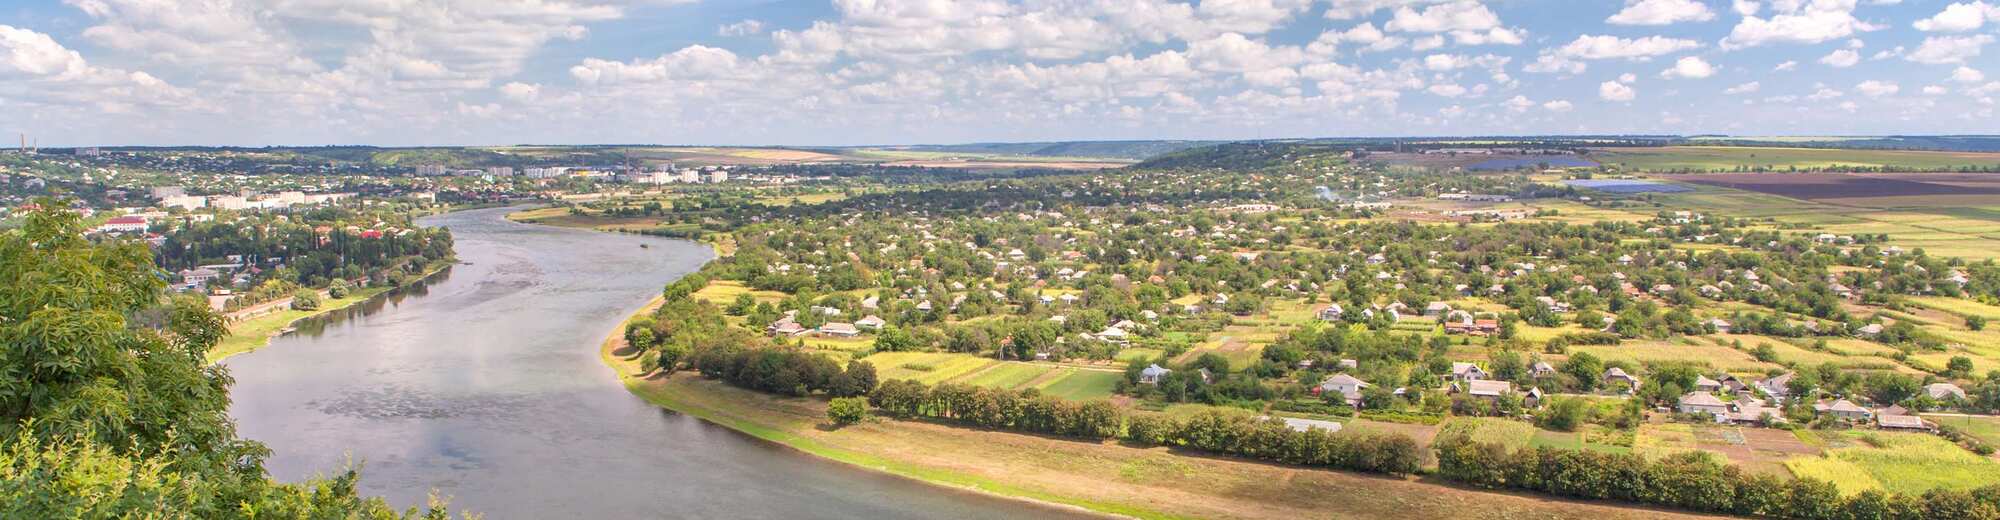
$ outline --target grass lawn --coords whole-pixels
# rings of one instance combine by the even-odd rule
[[[754,290],[743,285],[742,282],[730,280],[712,280],[709,284],[693,294],[694,297],[721,306],[728,306],[741,294],[751,294],[756,301],[774,303],[782,301],[785,297],[784,293],[773,291]]]
[[[1656,458],[1682,452],[1696,450],[1698,445],[1693,425],[1681,423],[1642,424],[1634,440],[1633,451],[1651,458]]]
[[[1854,442],[1850,446],[1832,449],[1821,457],[1802,457],[1786,461],[1786,466],[1797,476],[1822,478],[1834,482],[1845,493],[1851,494],[1870,489],[1878,489],[1896,493],[1915,495],[1934,489],[1964,490],[2000,483],[2000,462],[1981,457],[1943,439],[1929,434],[1851,431],[1842,433]]]
[[[1736,373],[1762,372],[1779,365],[1760,362],[1745,352],[1722,346],[1705,344],[1689,345],[1656,341],[1628,341],[1622,344],[1611,346],[1588,345],[1571,347],[1571,352],[1588,352],[1606,361],[1625,361],[1637,364],[1692,360],[1704,361],[1714,368]],[[1746,345],[1755,347],[1752,343],[1745,341]]]

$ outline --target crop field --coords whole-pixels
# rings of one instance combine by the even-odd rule
[[[1694,193],[1652,194],[1655,200],[1669,207],[1742,218],[1769,219],[1777,223],[1806,226],[1792,231],[1842,235],[1889,234],[1891,244],[1912,250],[1922,248],[1930,255],[1960,257],[1974,260],[2000,257],[2000,194],[1851,197],[1810,200],[1699,183],[1698,179],[1714,177],[1861,177],[1836,174],[1675,175],[1702,187]],[[2000,174],[1986,174],[1988,188],[2000,190]],[[1920,174],[1904,174],[1920,178],[1938,177]],[[1960,189],[1940,184],[1938,189]],[[1891,173],[1877,177],[1895,177]]]
[[[1124,377],[1122,373],[1095,370],[1065,369],[1071,372],[1039,387],[1043,393],[1070,400],[1079,401],[1102,399],[1110,397],[1117,383]]]
[[[1015,362],[1003,362],[954,378],[951,382],[970,384],[976,386],[1006,389],[1013,389],[1039,377],[1051,370],[1052,366]]]
[[[1698,360],[1705,362],[1715,369],[1737,373],[1762,372],[1778,366],[1758,361],[1748,353],[1727,347],[1709,344],[1681,344],[1656,341],[1629,341],[1623,344],[1612,346],[1589,345],[1571,347],[1571,352],[1588,352],[1606,361],[1625,361],[1637,364]],[[1746,346],[1755,346],[1746,341]]]
[[[1964,432],[1989,444],[2000,445],[2000,417],[1934,414],[1925,414],[1923,417],[1940,425],[1956,427]]]
[[[884,380],[895,379],[912,380],[933,385],[1001,363],[997,360],[965,354],[946,353],[898,352],[882,352],[863,358],[876,368],[879,378]]]
[[[741,282],[729,280],[713,280],[702,289],[694,293],[692,297],[713,303],[719,306],[726,306],[732,303],[739,295],[750,294],[759,302],[766,302],[775,303],[784,300],[783,293],[772,291],[764,291],[751,289],[745,286]]]
[[[1511,449],[1517,449],[1529,446],[1537,434],[1537,429],[1532,425],[1522,421],[1494,418],[1466,417],[1455,417],[1439,425],[1439,435],[1451,435],[1458,434],[1467,435],[1475,441],[1501,444]]]
[[[1678,181],[1763,193],[1805,200],[1948,195],[2000,195],[2000,174],[1856,174],[1822,173],[1731,173],[1675,176]]]
[[[1642,172],[1691,171],[1784,171],[1818,169],[1838,167],[1863,167],[1910,171],[1953,171],[1963,167],[2000,168],[2000,155],[1996,153],[1760,147],[1677,146],[1652,148],[1609,148],[1593,150],[1588,157],[1604,164]]]
[[[1844,445],[1830,450],[1823,456],[1797,458],[1786,461],[1786,465],[1795,475],[1831,480],[1847,495],[1873,489],[1916,495],[1932,489],[1964,490],[2000,483],[2000,463],[1974,454],[1950,442],[1929,434],[1876,432],[1846,432],[1830,441]]]

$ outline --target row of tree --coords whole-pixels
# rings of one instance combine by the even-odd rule
[[[1745,472],[1704,452],[1688,452],[1651,460],[1639,455],[1541,447],[1509,451],[1503,444],[1477,441],[1463,435],[1444,435],[1435,444],[1439,477],[1483,488],[1533,491],[1575,498],[1613,500],[1735,515],[1811,519],[1988,519],[2000,517],[2000,486],[1991,486],[1969,492],[1936,489],[1919,496],[1889,494],[1872,490],[1845,497],[1833,483],[1809,478],[1786,480],[1766,474]]]

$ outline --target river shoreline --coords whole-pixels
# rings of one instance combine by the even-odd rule
[[[217,363],[234,356],[257,351],[267,346],[276,338],[281,336],[300,322],[320,317],[380,298],[392,297],[407,286],[359,288],[346,298],[331,298],[322,290],[322,307],[312,311],[298,311],[286,309],[228,324],[231,337],[237,337],[239,332],[265,331],[252,343],[233,344],[228,337],[204,355],[209,363]],[[448,259],[429,267],[412,285],[426,283],[456,264],[455,260]],[[290,313],[304,313],[289,316]]]

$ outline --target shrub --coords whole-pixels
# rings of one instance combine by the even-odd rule
[[[867,399],[858,397],[844,397],[832,399],[827,410],[828,418],[838,425],[849,425],[864,421],[869,417],[868,403]]]
[[[318,310],[321,306],[321,302],[318,292],[307,289],[298,291],[291,302],[290,307],[295,310],[308,311]]]

